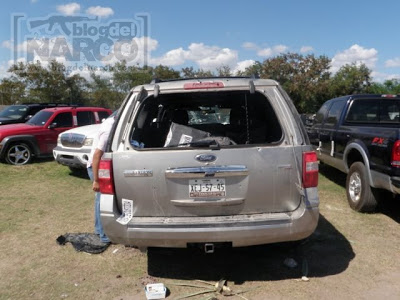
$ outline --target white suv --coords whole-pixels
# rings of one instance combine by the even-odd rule
[[[86,168],[88,157],[91,150],[93,139],[100,128],[101,124],[95,124],[76,128],[66,131],[58,136],[57,145],[53,150],[53,155],[56,161],[61,164],[70,167],[70,169],[81,169]]]

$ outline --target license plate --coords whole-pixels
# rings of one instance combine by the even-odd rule
[[[200,197],[207,197],[205,198],[214,197],[226,197],[226,192],[225,179],[221,178],[216,179],[201,179],[189,180],[189,197],[193,198]]]

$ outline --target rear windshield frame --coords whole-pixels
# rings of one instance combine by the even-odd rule
[[[156,98],[152,95],[148,96],[142,100],[133,121],[133,126],[129,129],[127,146],[136,150],[164,150],[173,149],[186,150],[205,146],[203,145],[174,145],[166,147],[162,145],[163,141],[158,141],[154,144],[148,143],[141,138],[143,133],[138,133],[146,126],[150,127],[149,119],[153,119],[154,126],[162,127],[162,118],[160,118],[160,106],[166,106],[189,109],[198,105],[203,107],[207,107],[207,101],[215,106],[219,106],[221,110],[225,110],[239,107],[245,111],[247,102],[248,125],[250,129],[257,129],[256,124],[262,116],[257,119],[255,116],[260,113],[260,109],[254,106],[256,103],[265,115],[263,122],[258,124],[263,129],[259,129],[258,137],[253,133],[250,140],[247,144],[247,132],[245,133],[246,137],[246,141],[241,140],[232,145],[221,144],[220,140],[216,141],[218,145],[208,145],[210,148],[216,146],[221,148],[240,147],[267,146],[281,144],[284,138],[284,131],[281,123],[270,101],[264,93],[257,91],[253,95],[247,90],[241,91],[208,92],[192,92],[161,94]],[[225,119],[219,123],[185,124],[200,130],[210,128],[215,124],[215,132],[211,132],[212,136],[222,137],[225,136],[231,139],[237,135],[228,134],[224,129],[229,129],[230,123]],[[265,137],[260,139],[267,127],[274,127],[274,133],[270,141]],[[213,101],[208,99],[213,96],[217,98]],[[157,129],[148,134],[153,136]],[[150,117],[145,115],[150,113]],[[170,129],[170,124],[166,126]],[[177,102],[172,104],[173,100]],[[166,130],[165,127],[160,130]],[[156,115],[155,109],[158,110]],[[247,127],[247,120],[245,120],[246,125]]]

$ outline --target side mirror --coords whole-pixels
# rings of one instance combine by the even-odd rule
[[[49,125],[48,128],[48,129],[52,129],[57,127],[57,123],[53,123]]]

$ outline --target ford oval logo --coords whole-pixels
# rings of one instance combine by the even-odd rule
[[[218,158],[215,155],[211,154],[200,154],[196,156],[195,159],[201,162],[211,162],[216,160]]]

